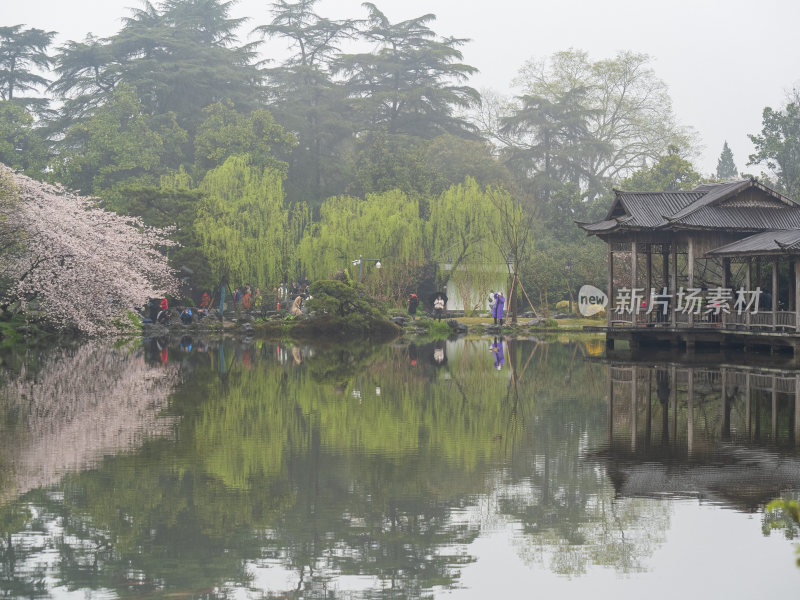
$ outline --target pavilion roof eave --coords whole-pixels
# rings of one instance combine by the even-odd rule
[[[713,254],[714,257],[723,258],[741,258],[763,256],[777,256],[800,255],[800,251],[789,252],[782,250],[762,250],[758,251],[727,252],[709,252],[708,254]]]
[[[800,255],[800,230],[777,230],[761,232],[725,245],[710,251],[708,255],[725,258],[736,257],[775,256]]]

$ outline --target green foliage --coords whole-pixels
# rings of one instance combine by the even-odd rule
[[[205,118],[198,128],[194,141],[197,172],[202,174],[222,164],[231,155],[248,155],[252,167],[267,168],[280,172],[284,178],[289,165],[276,157],[287,157],[290,150],[296,143],[295,137],[277,124],[268,110],[256,110],[247,115],[236,111],[231,104],[216,103],[203,109]]]
[[[717,165],[716,172],[716,177],[721,180],[727,180],[736,179],[738,176],[738,170],[735,164],[732,151],[725,140]]]
[[[319,222],[312,225],[307,229],[298,249],[299,254],[311,280],[328,278],[360,256],[378,258],[382,261],[381,278],[392,279],[393,269],[402,270],[404,264],[421,262],[423,258],[422,229],[418,203],[401,192],[395,190],[384,193],[368,195],[365,200],[345,196],[330,198],[321,206]],[[362,267],[362,275],[366,267],[366,262]]]
[[[501,133],[518,139],[522,142],[509,146],[506,150],[508,164],[512,170],[522,176],[522,184],[544,207],[549,204],[555,191],[568,182],[578,182],[583,175],[582,153],[597,144],[590,132],[589,120],[594,111],[588,107],[587,86],[579,83],[575,87],[557,92],[549,97],[542,95],[525,95],[521,100],[521,106],[514,112],[503,119]]]
[[[22,30],[22,25],[0,27],[0,101],[11,101],[17,99],[20,105],[37,105],[41,108],[47,103],[29,98],[21,97],[22,92],[34,91],[47,85],[47,79],[40,74],[50,66],[51,60],[46,52],[56,32],[32,28]]]
[[[393,337],[400,333],[399,328],[389,321],[367,298],[362,286],[351,286],[343,282],[331,280],[320,280],[312,283],[309,290],[312,297],[307,304],[312,317],[295,325],[292,331],[294,336],[307,337],[314,335],[351,335],[356,334],[373,337]]]
[[[181,178],[180,174],[174,178],[162,176],[162,187],[135,185],[119,185],[103,194],[103,198],[107,207],[121,214],[140,216],[146,225],[172,229],[171,238],[180,245],[166,249],[171,266],[177,270],[185,273],[187,268],[191,270],[191,283],[197,287],[212,288],[220,281],[213,278],[208,261],[200,250],[200,243],[194,225],[197,209],[203,196],[198,190],[185,187],[175,186],[170,182]]]
[[[474,89],[463,84],[476,69],[460,62],[462,55],[458,48],[468,40],[453,38],[438,38],[428,24],[436,18],[432,13],[393,24],[373,3],[365,2],[363,6],[369,11],[360,36],[378,48],[372,52],[339,55],[333,69],[345,78],[345,84],[357,122],[356,131],[374,131],[384,128],[390,135],[401,134],[427,139],[445,132],[467,134],[474,129],[464,120],[454,115],[455,109],[468,107],[480,97]]]
[[[308,301],[309,311],[341,317],[353,314],[368,316],[373,314],[374,308],[364,297],[363,291],[339,281],[329,280],[320,280],[313,283],[310,288],[312,299]]]
[[[542,97],[551,102],[574,95],[570,102],[577,101],[575,115],[586,119],[585,126],[592,142],[584,148],[568,147],[586,168],[583,178],[595,196],[603,192],[603,182],[622,178],[643,161],[656,160],[671,144],[683,151],[693,143],[685,128],[676,125],[667,86],[655,74],[650,66],[651,58],[647,55],[629,51],[620,51],[612,58],[591,61],[586,51],[571,49],[555,53],[546,60],[528,62],[523,68],[517,81],[528,94]]]
[[[782,498],[778,498],[767,504],[765,508],[763,520],[763,529],[765,534],[768,535],[770,531],[778,529],[782,530],[788,539],[793,539],[800,535],[800,501]],[[798,567],[800,567],[800,545],[795,549],[798,556],[796,562]]]
[[[9,286],[17,281],[12,279],[12,273],[7,270],[7,265],[11,263],[11,257],[24,250],[25,234],[23,229],[20,225],[17,214],[18,206],[18,194],[10,176],[0,171],[0,295],[4,296]]]
[[[263,288],[273,287],[281,278],[286,266],[283,259],[284,238],[288,230],[288,212],[285,208],[281,174],[271,169],[251,165],[248,156],[230,156],[223,165],[208,172],[200,186],[203,197],[198,208],[195,227],[202,251],[211,268],[212,278],[216,281],[226,278],[237,285],[246,283]]]
[[[693,167],[691,163],[680,156],[677,147],[671,147],[666,155],[660,157],[652,166],[641,169],[620,183],[620,189],[627,191],[642,191],[646,192],[684,190],[692,189],[700,183],[701,175]]]
[[[450,188],[431,201],[429,218],[425,226],[425,239],[427,252],[435,262],[449,262],[454,270],[466,265],[473,264],[481,265],[501,263],[505,262],[505,257],[496,247],[493,240],[499,226],[498,212],[494,208],[490,192],[483,188],[473,179],[468,177],[464,182]]]
[[[55,168],[56,174],[64,184],[88,194],[95,193],[122,182],[138,182],[152,185],[158,181],[158,176],[166,171],[167,163],[164,139],[169,139],[174,144],[186,139],[186,135],[174,121],[160,132],[154,129],[154,122],[145,112],[132,87],[120,86],[115,92],[109,103],[96,110],[90,118],[73,126],[59,144],[59,157]]]
[[[796,199],[800,198],[800,102],[791,102],[782,110],[775,110],[769,107],[764,108],[762,118],[762,132],[757,135],[747,135],[757,151],[749,156],[748,165],[764,164],[774,172],[777,189],[791,198]]]
[[[415,198],[430,196],[435,184],[435,175],[426,161],[424,145],[414,138],[399,134],[390,135],[384,129],[361,137],[355,148],[356,156],[353,174],[358,184],[355,190],[360,195],[375,193],[383,193],[395,189]]]
[[[56,73],[60,76],[53,84],[54,91],[71,102],[67,109],[70,117],[79,117],[87,108],[107,102],[115,88],[122,84],[132,85],[149,115],[166,115],[173,112],[181,128],[192,132],[202,118],[202,108],[228,98],[244,111],[253,108],[257,98],[259,75],[253,63],[254,55],[252,46],[235,46],[235,32],[243,20],[228,17],[233,3],[226,0],[165,0],[158,6],[148,3],[142,8],[132,10],[132,16],[124,19],[122,30],[103,40],[88,38],[85,43],[69,42],[56,57]]]
[[[0,162],[13,169],[21,169],[28,175],[32,177],[42,177],[48,162],[50,154],[49,146],[41,128],[35,127],[33,117],[25,108],[15,101],[0,101]]]
[[[317,0],[302,0],[293,3],[282,0],[271,5],[272,21],[268,24],[257,27],[255,31],[269,38],[283,38],[291,46],[291,55],[280,65],[267,70],[271,98],[270,107],[278,120],[289,130],[296,133],[302,143],[295,146],[290,161],[287,197],[291,205],[300,200],[307,202],[316,211],[325,198],[342,193],[346,189],[351,171],[345,155],[353,129],[351,115],[346,106],[346,92],[343,86],[333,82],[330,71],[330,63],[338,53],[340,42],[353,34],[354,24],[349,20],[340,21],[322,17],[314,11]]]
[[[431,320],[426,322],[427,328],[427,335],[433,339],[445,339],[449,337],[453,334],[453,330],[447,321],[439,321]]]
[[[451,134],[445,133],[431,140],[424,145],[424,162],[433,175],[432,192],[434,196],[442,193],[452,186],[463,182],[468,178],[472,178],[481,186],[508,187],[511,182],[511,175],[505,166],[499,162],[490,144],[484,140],[469,139]]]

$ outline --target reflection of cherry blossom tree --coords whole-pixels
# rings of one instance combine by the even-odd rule
[[[23,228],[24,251],[4,255],[6,275],[15,282],[7,292],[4,304],[19,302],[22,310],[38,310],[45,321],[59,328],[73,328],[90,335],[109,332],[112,322],[130,307],[143,304],[149,297],[175,291],[177,284],[164,256],[158,249],[171,244],[162,230],[146,227],[137,219],[117,215],[92,206],[88,200],[71,194],[60,188],[40,183],[15,173],[0,164],[0,177],[9,177],[18,195],[16,219]]]
[[[142,356],[90,342],[76,349],[59,349],[43,359],[35,376],[23,369],[16,375],[4,377],[0,382],[0,415],[14,415],[18,426],[0,427],[0,465],[11,471],[11,481],[2,487],[1,499],[6,493],[18,495],[29,490],[55,483],[64,473],[94,467],[105,455],[138,448],[146,438],[170,436],[175,419],[160,416],[167,406],[167,400],[178,380],[177,366],[172,364],[156,367],[148,366]]]

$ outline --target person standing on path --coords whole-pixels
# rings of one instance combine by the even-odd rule
[[[411,293],[408,304],[408,314],[411,316],[412,320],[415,320],[417,310],[419,303],[419,299],[416,293]]]
[[[495,325],[499,324],[502,327],[504,315],[504,307],[505,299],[503,295],[502,291],[495,293],[495,301],[494,305],[492,309],[492,316],[494,320]]]
[[[441,321],[442,315],[444,310],[445,304],[444,298],[439,294],[434,301],[433,305],[434,309],[434,316],[436,320]]]

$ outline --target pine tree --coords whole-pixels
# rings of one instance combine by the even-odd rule
[[[716,173],[717,179],[724,180],[734,179],[738,177],[738,171],[734,161],[732,152],[725,140],[723,147],[717,166]]]

